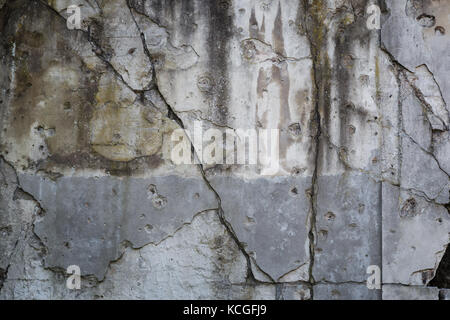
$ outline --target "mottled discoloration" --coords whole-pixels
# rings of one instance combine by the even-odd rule
[[[447,17],[450,7],[445,0],[323,0],[281,1],[121,0],[99,1],[73,0],[83,8],[79,30],[67,29],[67,0],[0,1],[0,268],[0,298],[72,299],[77,298],[164,299],[338,299],[447,298],[448,288],[449,176],[448,40],[450,27]],[[200,128],[241,133],[245,130],[279,129],[277,144],[260,139],[258,149],[263,156],[275,144],[279,157],[279,169],[272,172],[262,156],[256,164],[208,164],[176,165],[171,158],[174,142],[170,138],[175,129],[193,130],[196,121],[203,121]],[[66,290],[63,270],[70,264],[81,266],[82,290]],[[381,291],[366,288],[367,266],[380,266],[383,285]],[[367,29],[368,4],[378,4],[382,10],[381,31]],[[199,142],[188,146],[199,155]]]

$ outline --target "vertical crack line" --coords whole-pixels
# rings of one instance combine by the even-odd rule
[[[320,0],[315,0],[310,4],[308,0],[302,0],[303,8],[302,22],[310,47],[312,59],[312,74],[314,86],[314,108],[313,121],[316,127],[316,131],[313,139],[315,144],[314,165],[314,169],[312,177],[310,197],[309,232],[308,231],[310,261],[309,268],[309,282],[311,286],[311,299],[314,300],[314,292],[313,288],[315,281],[313,274],[315,259],[316,226],[317,208],[318,186],[319,167],[322,131],[320,110],[328,107],[327,103],[329,92],[329,63],[326,48],[327,35],[328,31],[325,23],[327,6]]]
[[[383,179],[383,167],[382,165],[380,171],[379,192],[379,200],[378,198],[379,211],[378,224],[380,241],[379,239],[379,259],[381,275],[381,286],[379,292],[379,300],[382,300],[383,267]],[[382,122],[381,97],[380,83],[381,81],[379,71],[379,65],[380,61],[378,51],[375,58],[376,76],[376,103],[378,114],[378,124],[380,127],[382,133],[380,136],[380,140],[381,144],[380,146],[382,162],[383,164],[384,154],[384,150],[385,136]],[[381,34],[381,29],[376,31],[376,35],[377,47],[381,48],[382,39]],[[377,4],[379,8],[384,8],[382,0],[378,0]]]
[[[218,205],[217,215],[220,221],[236,244],[241,253],[243,254],[246,260],[247,268],[247,280],[254,283],[260,282],[255,277],[253,273],[251,259],[249,255],[238,238],[230,223],[226,219],[222,205],[222,201],[218,193],[207,179],[203,166],[199,160],[199,158],[192,142],[188,137],[194,157],[201,174],[202,178],[208,187],[215,195]],[[134,22],[135,22],[137,28],[140,33],[143,49],[149,60],[152,70],[152,85],[151,89],[155,90],[156,92],[161,98],[166,106],[168,113],[168,117],[176,122],[181,128],[185,129],[184,123],[181,119],[167,102],[165,98],[160,91],[157,83],[155,66],[152,62],[152,57],[147,46],[145,36],[135,18],[132,9],[134,9],[129,0],[126,1],[127,5]],[[274,283],[275,281],[272,277],[259,268],[258,269]]]

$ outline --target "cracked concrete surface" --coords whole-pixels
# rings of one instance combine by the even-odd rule
[[[450,204],[449,76],[450,4],[439,0],[376,0],[184,1],[147,0],[75,1],[11,0],[0,2],[0,288],[0,299],[448,299]],[[266,164],[177,165],[171,160],[172,134],[177,129],[192,131],[200,119],[204,130],[279,129],[279,171],[265,176]],[[70,265],[81,266],[82,289],[67,290],[65,269]],[[381,30],[368,30],[366,8],[370,3],[381,6]],[[368,290],[366,268],[376,264],[382,271],[382,290]],[[74,4],[81,7],[81,28],[70,31],[66,25],[67,7]],[[198,143],[188,141],[197,158],[202,150]]]

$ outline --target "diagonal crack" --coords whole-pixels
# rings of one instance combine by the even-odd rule
[[[16,187],[15,194],[19,192],[28,200],[33,201],[36,206],[38,210],[32,215],[32,220],[28,226],[27,224],[26,230],[22,229],[21,233],[25,233],[25,235],[30,232],[37,239],[39,243],[45,251],[49,251],[48,250],[44,243],[36,233],[35,230],[35,222],[37,217],[45,213],[45,210],[37,199],[33,197],[30,193],[26,192],[21,186],[15,167],[0,154],[0,160],[10,167],[14,173],[16,182],[15,180]],[[11,265],[11,261],[10,261],[4,272],[0,275],[0,293],[4,283],[8,277],[8,272]],[[11,260],[13,254],[14,254],[18,245],[20,241],[25,239],[25,236],[20,236],[16,241],[13,249],[9,258]]]
[[[252,263],[251,258],[238,238],[231,224],[226,219],[222,205],[222,199],[218,193],[207,178],[203,166],[200,162],[192,141],[189,140],[191,145],[191,149],[194,155],[196,162],[201,174],[202,178],[208,187],[215,195],[218,205],[218,209],[217,211],[219,219],[246,259],[247,263],[247,280],[254,282],[258,282],[255,277],[252,270]],[[155,67],[152,61],[152,57],[147,46],[145,36],[135,18],[133,11],[134,9],[129,0],[127,0],[127,5],[130,11],[130,13],[139,31],[144,51],[150,61],[153,72],[152,73],[152,89],[157,92],[158,96],[162,99],[167,108],[169,117],[178,123],[181,128],[185,129],[184,123],[173,109],[168,103],[160,91],[157,84]],[[273,282],[276,282],[258,266],[256,267],[262,272]],[[254,262],[255,266],[256,262]]]

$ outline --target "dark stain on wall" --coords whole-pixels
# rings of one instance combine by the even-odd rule
[[[204,11],[207,16],[209,23],[209,28],[207,42],[209,58],[209,64],[210,74],[213,79],[214,88],[210,108],[212,120],[222,125],[226,125],[228,116],[229,90],[229,82],[228,65],[229,59],[228,54],[229,50],[229,41],[232,35],[233,17],[231,3],[227,1],[203,1]]]
[[[334,42],[336,46],[334,59],[336,64],[333,70],[333,76],[337,81],[338,99],[339,107],[337,110],[340,123],[340,131],[338,139],[341,152],[346,153],[350,147],[352,143],[360,143],[351,139],[358,139],[358,135],[353,135],[350,129],[357,121],[361,128],[365,125],[368,114],[363,108],[354,105],[350,98],[349,93],[352,87],[353,75],[356,63],[358,63],[359,57],[355,57],[352,51],[358,41],[361,46],[366,46],[370,37],[370,31],[366,26],[366,21],[363,16],[358,15],[364,12],[364,1],[354,1],[352,11],[342,10],[338,16],[339,22],[339,26],[334,37]],[[354,22],[349,23],[345,14],[354,16]],[[334,120],[327,116],[327,127],[329,127]]]

